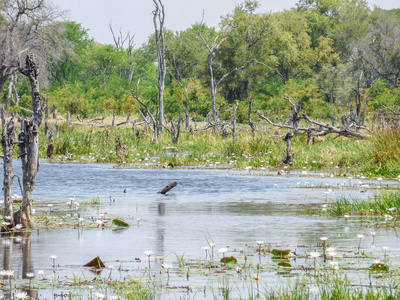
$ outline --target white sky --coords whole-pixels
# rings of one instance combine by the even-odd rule
[[[113,44],[112,35],[108,26],[111,23],[116,34],[121,29],[123,34],[129,32],[135,35],[135,43],[137,47],[146,41],[149,35],[154,32],[152,13],[154,7],[152,0],[52,0],[63,10],[68,10],[67,19],[75,21],[82,24],[84,28],[89,29],[89,35],[93,37],[96,41],[105,44]],[[232,12],[237,3],[241,3],[244,1],[224,0],[163,0],[165,8],[166,14],[165,24],[168,29],[177,30],[184,30],[197,22],[201,21],[203,10],[205,11],[205,17],[204,22],[209,26],[217,26],[220,20],[220,17]],[[261,11],[280,11],[294,7],[298,0],[261,0]],[[384,9],[400,8],[400,0],[367,0],[372,5],[376,5]]]

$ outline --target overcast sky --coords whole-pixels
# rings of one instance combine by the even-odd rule
[[[89,29],[89,35],[93,37],[96,41],[105,44],[113,44],[112,35],[108,26],[111,22],[115,33],[121,29],[125,35],[128,31],[135,36],[135,43],[137,47],[146,41],[149,35],[154,31],[152,18],[153,0],[53,0],[63,10],[67,11],[67,19],[81,23],[84,28]],[[221,16],[231,13],[237,3],[241,3],[244,1],[224,0],[164,0],[166,15],[165,24],[167,28],[178,31],[184,30],[197,22],[201,21],[203,10],[205,11],[205,23],[209,26],[217,26]],[[260,11],[280,11],[294,7],[298,0],[261,0],[262,5]],[[371,5],[376,5],[384,9],[400,8],[400,0],[368,0]]]

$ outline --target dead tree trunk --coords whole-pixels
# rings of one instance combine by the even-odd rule
[[[256,127],[253,121],[252,120],[252,95],[249,95],[248,100],[249,104],[248,117],[249,121],[249,125],[250,125],[253,136],[255,135]]]
[[[236,104],[236,105],[233,110],[232,123],[232,135],[234,141],[236,137],[236,127],[237,115],[237,111],[239,104],[238,100]]]
[[[19,135],[19,140],[20,146],[19,153],[22,163],[23,185],[23,196],[22,203],[19,210],[15,214],[14,222],[21,223],[27,228],[32,228],[33,226],[31,218],[31,208],[33,195],[33,191],[35,186],[37,174],[39,169],[39,127],[42,121],[46,102],[44,97],[40,93],[38,80],[39,72],[39,68],[34,61],[33,55],[27,55],[26,57],[25,66],[19,66],[19,70],[23,75],[27,76],[31,84],[32,99],[33,113],[33,117],[29,120],[21,119],[21,131]]]
[[[165,89],[164,85],[166,74],[166,66],[165,55],[166,51],[165,48],[164,33],[164,29],[165,15],[164,6],[161,0],[153,0],[155,8],[153,12],[153,20],[155,31],[155,37],[157,48],[158,66],[158,95],[159,111],[158,131],[161,135],[163,129],[164,119],[164,105],[163,101],[164,89]]]
[[[180,131],[182,121],[181,112],[180,112],[178,121],[175,129],[175,125],[173,119],[171,119],[171,130],[170,130],[172,142],[173,144],[177,144],[179,143]]]
[[[13,150],[16,143],[13,139],[15,130],[14,125],[14,117],[12,116],[6,119],[3,106],[1,110],[2,130],[2,136],[1,141],[3,149],[3,157],[4,177],[3,181],[4,201],[4,219],[10,223],[9,227],[14,226],[13,213],[12,184],[13,180]]]
[[[178,184],[178,182],[177,181],[173,181],[169,183],[160,191],[157,193],[164,194],[165,194],[173,188],[177,186]]]
[[[291,149],[291,140],[294,136],[289,130],[288,132],[283,139],[285,142],[286,140],[287,146],[285,152],[285,156],[282,163],[291,165],[293,164],[294,154],[292,156]]]
[[[58,116],[58,109],[53,103],[53,119],[55,119],[56,120]]]
[[[216,41],[219,39],[219,35],[215,38],[212,44],[209,44],[202,34],[201,30],[203,22],[203,19],[199,27],[199,35],[202,40],[208,51],[208,65],[210,77],[210,84],[212,99],[212,107],[213,125],[213,129],[215,133],[217,125],[218,120],[218,116],[216,108],[217,94],[218,89],[221,83],[229,76],[233,74],[246,68],[250,63],[257,62],[257,60],[253,59],[247,62],[243,65],[232,70],[226,73],[218,80],[215,79],[214,68],[214,58],[217,52],[221,45],[225,41],[225,37],[218,42]]]

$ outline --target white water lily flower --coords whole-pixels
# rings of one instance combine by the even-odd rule
[[[333,251],[329,251],[328,254],[328,255],[332,257],[336,257],[337,255],[337,253]]]
[[[168,263],[164,263],[163,265],[162,263],[162,268],[169,270],[170,269],[173,267],[172,264]]]
[[[319,257],[321,255],[317,252],[310,252],[309,255],[310,257],[314,258],[314,259]]]
[[[103,299],[105,296],[106,295],[96,292],[95,294],[98,299]]]
[[[31,273],[26,273],[26,276],[29,278],[33,278],[34,277],[34,273],[33,273],[29,272]]]
[[[323,242],[328,240],[328,237],[321,237],[320,240],[323,241]]]
[[[144,251],[144,254],[149,257],[153,255],[153,252],[149,250],[148,251]]]
[[[334,261],[330,261],[332,262],[329,262],[333,270],[334,269],[335,270],[339,269],[339,267],[338,262]]]
[[[256,241],[257,245],[261,245],[260,246],[264,244],[264,241]]]
[[[363,234],[359,234],[356,236],[360,239],[363,239],[364,237],[364,235]]]
[[[28,294],[24,292],[19,292],[21,293],[16,293],[15,296],[17,299],[27,299],[29,298]]]
[[[228,249],[226,248],[221,248],[217,251],[220,253],[225,254],[226,253]]]

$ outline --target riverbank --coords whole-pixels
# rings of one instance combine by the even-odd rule
[[[367,177],[381,177],[394,178],[400,175],[400,130],[390,130],[373,133],[369,139],[359,140],[332,135],[316,139],[307,145],[307,136],[296,136],[292,142],[292,151],[295,157],[293,165],[284,165],[282,161],[287,144],[282,139],[284,133],[270,128],[262,128],[254,135],[243,125],[238,127],[235,137],[216,134],[209,130],[192,132],[182,131],[177,144],[172,143],[171,136],[167,130],[154,144],[154,133],[144,127],[136,127],[134,134],[130,125],[112,126],[107,123],[101,124],[69,125],[65,122],[59,125],[59,135],[54,137],[54,147],[52,158],[56,161],[95,163],[110,162],[122,164],[135,164],[143,168],[149,167],[156,168],[191,166],[202,167],[224,167],[232,169],[248,169],[265,170],[269,169],[284,170],[331,170],[340,175],[355,175],[360,174]],[[40,141],[41,145],[40,152],[41,157],[46,157],[49,141],[42,132]]]

